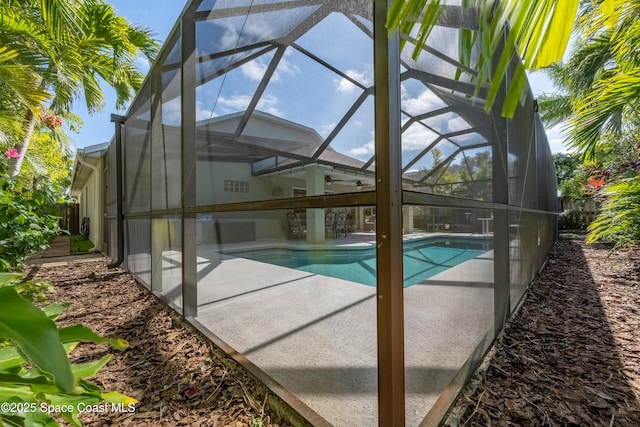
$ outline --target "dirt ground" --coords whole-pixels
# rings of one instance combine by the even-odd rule
[[[585,245],[577,240],[561,240],[557,244],[540,276],[535,282],[515,318],[490,353],[490,357],[457,401],[446,425],[487,426],[640,426],[640,250],[611,253],[609,246]],[[121,269],[107,270],[105,262],[74,262],[53,267],[33,266],[28,273],[31,277],[48,279],[57,289],[47,302],[72,301],[72,305],[59,321],[61,325],[83,323],[101,334],[128,340],[131,348],[123,352],[113,351],[105,345],[83,344],[73,351],[72,359],[78,362],[97,359],[108,352],[115,356],[93,381],[108,390],[117,390],[139,400],[135,413],[82,414],[85,426],[283,426],[297,421],[280,415],[287,407],[276,399],[257,381],[166,308]],[[265,402],[267,398],[284,409],[274,413]]]

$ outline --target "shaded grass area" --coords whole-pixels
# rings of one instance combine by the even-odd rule
[[[587,240],[586,239],[588,234],[586,230],[561,230],[560,233],[560,238],[571,239],[575,239],[583,241]]]
[[[81,235],[70,235],[70,250],[71,254],[76,254],[89,253],[94,246],[94,243],[90,240]]]

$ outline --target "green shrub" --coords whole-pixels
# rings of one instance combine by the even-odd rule
[[[6,158],[0,153],[0,206],[0,225],[0,272],[13,270],[20,267],[28,255],[36,251],[45,249],[53,237],[57,235],[62,231],[57,223],[59,218],[55,215],[56,205],[60,198],[56,190],[46,177],[35,180],[29,185],[25,185],[9,175],[8,163]]]
[[[589,228],[589,234],[587,242],[591,243],[600,240],[610,240],[618,247],[626,247],[640,245],[640,175],[636,174],[635,176],[617,181],[604,187],[602,193],[604,198],[600,212]]]
[[[560,230],[586,230],[587,224],[584,218],[584,213],[580,210],[565,210],[559,214],[558,224]]]
[[[50,305],[41,309],[23,295],[38,296],[46,288],[47,284],[22,281],[20,273],[0,273],[0,425],[19,426],[29,425],[58,426],[51,413],[58,413],[75,426],[81,426],[78,416],[83,408],[94,407],[106,401],[112,410],[133,412],[136,400],[116,392],[106,392],[86,379],[95,375],[110,359],[112,355],[107,355],[96,361],[78,364],[70,364],[68,354],[79,342],[88,341],[97,343],[106,342],[118,350],[125,350],[128,345],[126,341],[101,337],[82,325],[58,328],[54,321],[68,307],[69,303]]]

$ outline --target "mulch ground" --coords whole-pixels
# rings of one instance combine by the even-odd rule
[[[640,250],[611,253],[610,247],[603,245],[585,245],[577,240],[560,240],[521,307],[479,371],[457,401],[446,425],[487,426],[640,426]],[[117,390],[139,400],[135,413],[90,413],[81,415],[85,426],[272,426],[287,425],[283,418],[269,409],[265,399],[274,399],[262,385],[169,310],[123,270],[107,270],[104,261],[52,267],[32,267],[29,273],[32,277],[48,279],[58,290],[47,302],[72,301],[71,308],[58,320],[61,325],[82,323],[107,336],[124,338],[130,342],[130,348],[123,352],[114,351],[105,345],[82,344],[72,352],[72,360],[79,362],[97,359],[108,352],[114,357],[93,380],[107,390]]]
[[[640,426],[640,250],[630,250],[611,253],[611,247],[604,245],[587,245],[577,240],[559,240],[539,277],[534,282],[524,303],[491,353],[492,357],[477,374],[458,401],[447,425],[489,426]]]
[[[58,320],[59,327],[81,323],[102,335],[126,339],[131,346],[122,353],[104,344],[80,344],[71,354],[71,362],[88,362],[110,353],[114,356],[92,381],[106,390],[115,390],[139,400],[134,412],[83,413],[80,418],[85,426],[197,426],[262,427],[291,425],[266,405],[267,398],[282,406],[282,411],[290,410],[253,377],[167,308],[122,269],[108,270],[105,262],[78,262],[56,267],[34,266],[28,274],[35,279],[45,279],[55,286],[56,292],[48,297],[47,303],[71,301],[72,305]]]

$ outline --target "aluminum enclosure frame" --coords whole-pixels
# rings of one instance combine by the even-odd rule
[[[324,413],[317,412],[229,344],[198,319],[202,273],[199,268],[202,217],[215,216],[245,218],[248,212],[269,215],[285,211],[306,212],[309,222],[323,209],[375,210],[376,274],[377,421],[380,426],[402,426],[406,424],[406,319],[403,265],[404,209],[469,213],[482,212],[492,224],[493,325],[480,339],[419,425],[438,423],[522,298],[521,283],[531,281],[557,237],[555,194],[555,172],[539,120],[526,107],[512,122],[493,113],[484,122],[477,106],[453,95],[470,94],[471,83],[418,70],[424,63],[411,63],[399,50],[400,34],[388,34],[384,25],[390,1],[375,0],[368,14],[337,0],[271,1],[219,2],[192,0],[187,4],[152,69],[124,121],[123,154],[117,146],[108,149],[106,181],[115,183],[106,189],[105,238],[110,249],[124,245],[125,266],[147,287],[243,364],[314,425],[329,425]],[[294,53],[323,66],[363,91],[333,129],[307,151],[296,151],[257,145],[248,129],[255,127],[256,113],[282,69],[283,61]],[[245,200],[202,199],[202,177],[206,157],[222,163],[222,153],[235,154],[233,165],[244,155],[255,167],[257,157],[271,165],[248,178],[254,186],[284,177],[299,180],[305,172],[308,187],[306,196],[259,197]],[[350,18],[355,26],[370,37],[373,81],[368,87],[351,71],[342,69],[298,41],[302,34],[339,13]],[[227,82],[227,75],[262,57],[269,58],[262,77],[238,118],[213,114]],[[313,11],[299,16],[300,22],[309,22],[274,40],[257,40],[243,47],[243,34],[253,16],[290,9]],[[373,96],[374,150],[369,158],[348,159],[349,150],[338,150],[338,137]],[[230,56],[205,50],[202,22],[245,19]],[[491,177],[476,179],[492,194],[489,200],[462,188],[463,196],[438,190],[458,185],[442,176],[479,176],[472,161],[488,151]],[[438,99],[450,103],[416,115],[403,106],[403,83],[417,80],[433,98],[441,91],[453,92]],[[351,174],[372,187],[360,189],[334,187],[314,195],[310,181],[335,174],[345,183]],[[446,30],[473,26],[475,14],[451,6],[440,23]],[[202,120],[196,107],[203,101],[202,88],[222,80],[210,117]],[[435,136],[406,159],[404,145],[412,126]],[[310,126],[264,116],[283,132],[315,138]],[[440,130],[429,119],[455,113],[449,122],[466,122],[469,128]],[[449,65],[462,66],[432,45],[425,51]],[[532,134],[520,135],[517,120],[526,115]],[[437,161],[433,150],[445,143],[452,148]],[[125,239],[118,237],[117,219],[124,218]],[[156,156],[161,156],[165,172],[157,171]],[[172,253],[174,266],[167,268],[167,253]],[[220,65],[223,58],[237,59],[237,63]],[[177,103],[176,120],[167,118]],[[122,188],[125,194],[119,197],[115,188]],[[216,133],[206,126],[218,126]],[[177,276],[179,283],[168,283]]]

